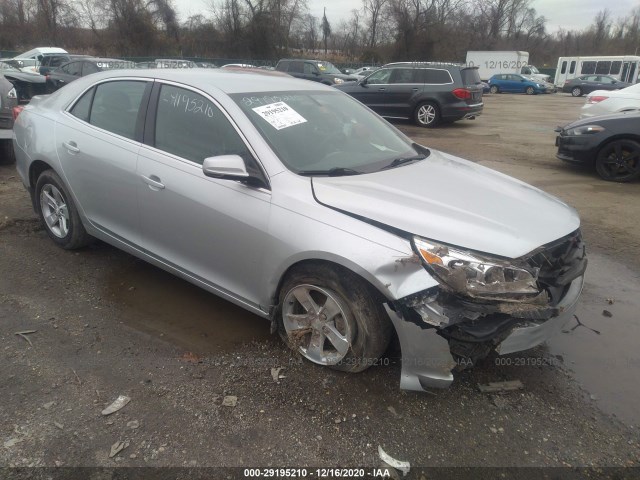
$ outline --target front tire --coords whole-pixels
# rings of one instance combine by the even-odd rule
[[[440,124],[441,120],[439,108],[435,103],[431,102],[426,102],[419,104],[415,111],[414,116],[415,123],[419,126],[427,128],[431,128],[435,127]]]
[[[580,97],[583,93],[581,88],[579,87],[574,87],[571,91],[571,95],[575,97]]]
[[[493,84],[490,88],[490,93],[495,94],[499,93],[499,89],[498,86],[494,85]]]
[[[86,231],[78,214],[77,210],[60,177],[52,170],[45,170],[38,178],[35,190],[35,196],[38,209],[38,213],[48,235],[57,245],[65,249],[76,249],[88,245],[94,239]]]
[[[528,95],[533,95],[535,92],[534,88],[530,86],[526,88],[525,93]]]
[[[640,175],[640,143],[632,140],[621,139],[613,141],[601,148],[596,159],[596,170],[600,177],[607,181],[622,182],[628,182],[637,179]]]
[[[385,351],[390,341],[392,330],[391,322],[383,308],[383,299],[369,284],[348,270],[324,264],[312,264],[299,267],[288,276],[280,291],[278,314],[280,335],[290,348],[311,362],[337,370],[349,372],[360,372],[374,364]]]

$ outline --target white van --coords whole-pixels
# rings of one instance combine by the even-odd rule
[[[17,62],[16,66],[25,72],[32,73],[39,73],[39,68],[42,58],[47,55],[58,54],[67,54],[68,52],[62,48],[54,47],[38,47],[23,53],[13,58]]]
[[[640,66],[640,56],[576,56],[574,57],[561,57],[559,58],[554,82],[556,86],[562,86],[568,80],[584,75],[596,74],[601,75],[608,75],[615,78],[620,81],[630,83],[637,83]]]

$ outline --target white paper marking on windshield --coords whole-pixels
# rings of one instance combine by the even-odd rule
[[[290,107],[284,102],[277,102],[267,105],[253,108],[254,111],[268,122],[275,128],[279,130],[303,123],[308,121]]]

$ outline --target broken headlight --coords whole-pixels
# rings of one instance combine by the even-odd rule
[[[418,237],[414,237],[413,243],[417,252],[422,259],[427,269],[435,276],[438,281],[456,292],[472,297],[480,297],[488,299],[512,299],[517,300],[525,297],[538,295],[540,291],[537,285],[538,270],[515,264],[508,261],[458,249]]]

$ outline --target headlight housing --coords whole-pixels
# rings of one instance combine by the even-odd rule
[[[582,126],[572,128],[565,131],[565,134],[569,136],[576,136],[594,134],[599,133],[605,131],[605,128],[598,125],[588,125]]]
[[[538,269],[504,260],[462,250],[418,237],[414,237],[413,243],[425,266],[435,277],[439,282],[455,292],[471,297],[507,301],[511,300],[517,301],[527,297],[536,297],[540,292],[537,283]]]
[[[344,83],[344,80],[340,78],[335,78],[333,79],[335,84],[340,84]]]

